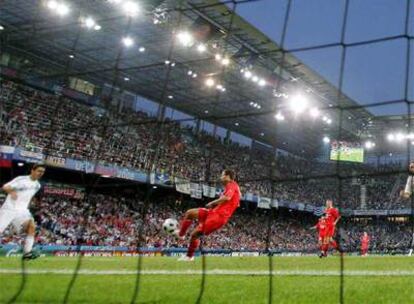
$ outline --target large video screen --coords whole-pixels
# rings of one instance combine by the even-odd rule
[[[360,162],[361,164],[364,160],[364,150],[360,143],[354,143],[342,141],[332,141],[331,145],[330,158],[332,160],[355,162]]]

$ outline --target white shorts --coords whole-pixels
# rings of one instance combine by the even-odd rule
[[[13,209],[0,208],[0,234],[2,234],[7,227],[11,224],[12,224],[16,232],[21,232],[22,227],[23,229],[23,224],[27,222],[29,220],[33,219],[33,217],[28,209],[19,210]]]

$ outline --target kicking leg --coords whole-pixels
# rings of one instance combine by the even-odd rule
[[[186,211],[180,223],[180,228],[178,232],[178,236],[181,237],[185,236],[185,235],[187,231],[191,225],[193,220],[197,220],[199,212],[197,208],[193,209],[190,209]]]
[[[197,216],[199,224],[192,232],[190,238],[190,242],[187,253],[187,256],[182,258],[181,260],[188,260],[190,261],[194,259],[194,253],[200,244],[200,237],[203,235],[208,235],[213,232],[221,228],[226,222],[220,215],[210,212],[206,209],[202,208],[197,209]]]

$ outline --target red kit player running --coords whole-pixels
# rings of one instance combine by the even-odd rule
[[[324,255],[324,244],[323,242],[327,234],[327,226],[326,217],[322,216],[323,217],[319,218],[318,223],[310,229],[317,229],[318,231],[318,243],[321,253],[319,256],[321,259]]]
[[[333,207],[333,202],[330,198],[326,202],[326,207],[325,211],[327,224],[327,232],[323,242],[323,250],[324,256],[327,256],[327,252],[329,248],[330,244],[333,248],[338,249],[338,245],[337,243],[333,238],[335,234],[336,226],[340,218],[339,210],[338,209]]]
[[[362,238],[361,236],[361,256],[367,256],[369,246],[370,238],[366,231],[365,233],[364,231]]]
[[[177,232],[178,237],[183,238],[194,220],[198,220],[198,226],[191,232],[190,241],[186,257],[185,255],[179,260],[186,261],[190,261],[194,260],[194,254],[200,243],[199,238],[203,235],[208,235],[219,229],[227,223],[234,212],[239,206],[241,194],[238,184],[235,181],[235,173],[231,170],[224,170],[221,175],[220,179],[225,187],[224,192],[219,198],[207,204],[205,208],[201,208],[191,209],[186,212],[180,224],[180,228]]]

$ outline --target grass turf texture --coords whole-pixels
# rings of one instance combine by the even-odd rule
[[[414,303],[414,257],[344,257],[344,271],[367,273],[363,276],[356,273],[344,277],[344,299],[346,303]],[[331,257],[321,260],[316,257],[272,257],[273,268],[276,272],[272,279],[272,295],[273,303],[339,303],[340,277],[336,275],[327,275],[340,270],[340,257]],[[137,270],[138,258],[126,257],[83,257],[81,267],[83,273],[78,276],[69,297],[69,303],[130,303],[133,293],[137,276],[133,272]],[[44,257],[26,263],[27,275],[23,291],[16,300],[16,303],[62,303],[72,275],[67,271],[73,271],[79,258],[61,257]],[[269,275],[234,275],[210,274],[205,277],[205,287],[201,303],[268,303],[269,295]],[[200,274],[144,274],[140,276],[137,303],[195,303],[198,298],[202,279]],[[266,272],[269,268],[269,257],[206,257],[206,270],[214,271]],[[0,303],[7,303],[17,293],[22,282],[22,274],[10,272],[20,270],[21,259],[1,257],[0,262]],[[142,257],[141,271],[202,271],[202,262],[199,257],[194,263],[180,263],[173,257]],[[89,271],[114,271],[118,274],[90,274]],[[296,271],[304,274],[288,275],[289,271]],[[398,275],[398,271],[409,272],[405,275]],[[381,276],[385,273],[393,273],[393,276]],[[51,271],[55,273],[36,273],[42,271]]]

